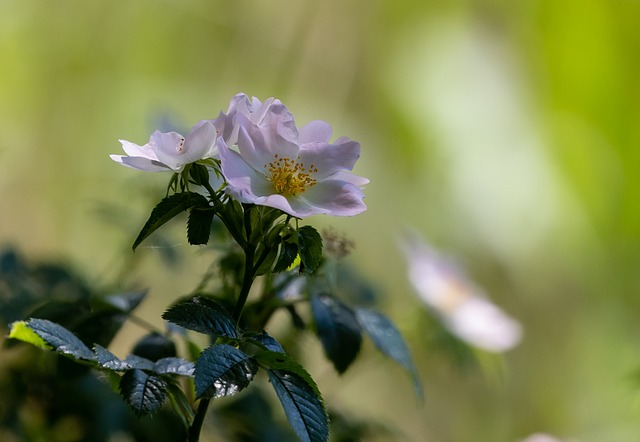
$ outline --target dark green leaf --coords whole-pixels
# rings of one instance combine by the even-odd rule
[[[217,336],[224,336],[234,338],[238,337],[235,323],[232,317],[222,305],[210,298],[199,296],[194,296],[182,300],[170,307],[161,317],[166,320],[191,330],[206,334]]]
[[[206,198],[202,195],[192,192],[177,193],[165,198],[158,203],[152,211],[150,216],[134,242],[132,247],[134,251],[140,243],[155,231],[167,222],[179,214],[193,207],[201,207],[208,204]]]
[[[207,348],[196,361],[195,368],[195,386],[197,398],[215,398],[233,395],[247,387],[257,372],[259,366],[254,359],[240,350],[230,345],[220,344]]]
[[[201,206],[193,207],[190,212],[187,224],[187,234],[188,242],[192,245],[202,245],[207,244],[211,233],[211,229],[214,215],[214,211],[212,207],[211,208],[207,202],[206,206]]]
[[[276,263],[273,269],[273,273],[278,273],[287,270],[293,263],[298,255],[298,244],[294,242],[284,241],[280,247],[280,252]]]
[[[173,357],[167,357],[159,360],[155,362],[155,372],[159,374],[173,374],[187,376],[193,376],[195,367],[194,363],[188,361],[181,358]]]
[[[75,335],[70,331],[60,325],[45,319],[41,319],[31,318],[26,321],[26,325],[57,352],[73,356],[77,359],[86,360],[96,360],[96,355]]]
[[[165,401],[167,390],[165,382],[159,377],[153,374],[149,374],[144,371],[137,369],[126,371],[122,377],[120,384],[120,392],[124,399],[132,408],[136,414],[140,416],[152,414],[158,411]]]
[[[142,290],[144,291],[131,292],[109,295],[102,298],[97,298],[101,301],[124,313],[129,313],[138,307],[147,294],[147,290]]]
[[[99,345],[95,345],[94,350],[96,354],[98,363],[100,367],[113,371],[124,371],[128,370],[132,368],[128,363],[120,359],[112,353],[107,349]]]
[[[355,315],[351,309],[328,295],[316,295],[311,298],[311,304],[313,316],[316,326],[316,332],[322,343],[326,355],[332,362],[338,372],[343,373],[355,359],[360,349],[362,340],[361,330]]]
[[[303,377],[289,371],[268,369],[267,372],[271,383],[282,405],[289,422],[294,431],[302,442],[327,442],[329,437],[329,421],[323,401],[316,388],[308,383]]]
[[[156,361],[162,358],[175,357],[177,354],[175,343],[170,339],[156,332],[152,332],[141,338],[135,345],[132,351],[133,354],[153,361]]]
[[[133,354],[128,354],[124,361],[132,368],[149,371],[155,371],[155,366],[154,362],[150,360]]]
[[[301,227],[298,231],[298,239],[299,251],[303,268],[305,272],[311,273],[317,269],[321,262],[323,245],[322,242],[322,238],[315,228],[309,225]]]
[[[190,402],[179,384],[171,380],[165,380],[170,401],[173,409],[180,418],[185,429],[189,427],[193,421],[194,415]]]
[[[377,347],[381,352],[401,365],[409,374],[413,381],[415,392],[418,397],[422,397],[423,391],[417,370],[413,363],[410,352],[401,334],[392,322],[383,314],[372,309],[361,308],[356,310],[356,316],[361,326]]]
[[[252,337],[252,339],[268,350],[274,352],[281,353],[285,353],[283,348],[279,342],[274,338],[265,332],[260,334]]]
[[[255,264],[257,266],[255,270],[255,275],[258,276],[263,275],[270,272],[273,267],[275,261],[278,256],[278,246],[265,246],[259,248],[259,254],[258,259]]]

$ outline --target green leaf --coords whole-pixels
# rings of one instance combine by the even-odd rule
[[[316,328],[316,332],[323,346],[326,355],[340,374],[344,373],[358,355],[362,342],[361,329],[355,315],[351,309],[328,295],[317,295],[311,297],[311,306]]]
[[[50,350],[53,348],[48,344],[37,334],[27,325],[27,321],[16,321],[11,324],[10,329],[9,338],[15,339],[34,345],[43,349]]]
[[[167,389],[166,383],[157,375],[147,373],[139,369],[134,369],[126,372],[122,377],[120,384],[120,392],[125,401],[129,404],[137,415],[141,416],[155,413],[160,409],[166,399]]]
[[[205,349],[195,364],[195,387],[197,398],[216,398],[234,395],[248,386],[258,370],[258,365],[254,359],[242,351],[232,346],[224,344],[218,344]]]
[[[167,357],[159,360],[155,362],[154,369],[156,373],[161,374],[173,374],[185,376],[193,376],[195,367],[194,363],[177,357]]]
[[[284,241],[280,247],[280,252],[278,258],[272,272],[277,273],[282,272],[288,269],[293,263],[298,255],[298,244],[294,242]]]
[[[214,300],[210,298],[196,295],[179,301],[168,309],[161,317],[166,320],[190,330],[214,336],[222,336],[234,338],[238,338],[238,334],[234,320],[224,307]]]
[[[173,381],[167,381],[166,383],[168,394],[172,407],[180,418],[185,428],[189,428],[189,427],[193,421],[194,413],[190,403],[181,387]]]
[[[190,212],[187,224],[187,234],[188,242],[192,245],[203,245],[207,244],[210,236],[213,219],[215,213],[212,207],[211,208],[207,202],[206,206],[201,206],[193,207]]]
[[[204,196],[193,192],[180,192],[165,198],[158,203],[152,211],[150,216],[137,237],[133,244],[132,249],[135,250],[140,243],[155,231],[167,222],[179,214],[193,207],[197,207],[208,206],[208,202]]]
[[[301,227],[298,231],[298,243],[302,266],[305,272],[310,273],[314,272],[319,266],[321,262],[323,245],[321,236],[314,227],[308,225]]]
[[[391,320],[381,313],[372,309],[366,308],[360,308],[356,310],[356,317],[361,326],[377,347],[381,352],[395,361],[403,367],[409,374],[412,378],[416,395],[421,399],[423,395],[423,388],[416,368],[413,363],[410,352],[402,336]]]
[[[112,371],[117,371],[119,372],[128,370],[132,368],[128,363],[120,359],[112,353],[107,349],[97,344],[93,347],[96,354],[98,363],[101,368],[106,369]]]
[[[302,442],[327,442],[329,437],[329,419],[323,401],[314,384],[310,385],[306,379],[294,373],[284,370],[271,370],[266,370],[271,383],[282,405],[288,420],[295,433]]]
[[[259,255],[255,263],[256,267],[254,272],[256,276],[260,276],[270,272],[273,267],[275,261],[278,256],[278,246],[270,246],[266,245],[259,248]]]
[[[171,357],[175,357],[177,353],[176,345],[171,339],[156,332],[151,332],[137,341],[131,352],[133,354],[147,359],[151,361],[156,361],[162,358]]]
[[[75,335],[70,331],[60,325],[45,319],[31,318],[18,324],[14,333],[12,325],[12,334],[20,338],[32,339],[28,342],[44,348],[38,340],[33,338],[24,328],[25,326],[32,331],[56,352],[72,356],[77,359],[92,361],[96,361],[96,355]]]
[[[306,382],[314,391],[319,396],[321,395],[319,390],[312,378],[302,365],[285,353],[276,348],[273,350],[262,350],[257,352],[254,356],[260,365],[268,369],[279,371],[283,371],[295,374]]]

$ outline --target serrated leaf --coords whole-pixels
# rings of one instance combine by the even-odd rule
[[[294,373],[283,370],[275,370],[269,369],[267,372],[271,383],[282,405],[291,427],[302,442],[327,442],[329,437],[329,419],[323,401],[317,390],[303,378]]]
[[[392,359],[403,367],[409,374],[412,378],[416,395],[421,398],[423,395],[423,388],[416,368],[413,363],[410,352],[402,336],[391,320],[381,313],[375,310],[367,308],[360,308],[356,310],[356,317],[361,326],[379,350],[388,357]]]
[[[141,416],[155,413],[160,409],[166,399],[167,387],[164,381],[157,375],[151,374],[139,369],[134,369],[126,372],[122,377],[120,384],[120,392],[125,401],[129,404],[137,415]]]
[[[254,357],[258,361],[260,365],[269,369],[289,372],[295,374],[306,382],[310,386],[311,386],[317,395],[321,396],[320,392],[315,382],[310,375],[301,364],[284,352],[267,350],[257,351]]]
[[[51,321],[44,319],[31,318],[23,323],[38,336],[56,352],[72,356],[77,359],[92,361],[96,360],[96,355],[75,335],[70,331],[62,326]],[[22,334],[26,333],[22,330]]]
[[[210,298],[199,296],[194,296],[182,300],[172,306],[162,315],[163,319],[193,331],[215,336],[224,336],[233,338],[237,338],[238,334],[235,323],[232,317],[222,305]]]
[[[133,244],[132,249],[135,250],[140,243],[155,231],[167,222],[179,214],[193,207],[199,206],[208,205],[206,198],[200,194],[192,192],[180,192],[167,197],[160,201],[153,209],[149,218],[143,227]]]
[[[128,354],[124,361],[132,368],[153,372],[155,369],[155,363],[152,361],[143,357],[138,356],[133,354]]]
[[[98,363],[100,367],[113,371],[124,371],[128,370],[132,368],[128,363],[120,359],[112,353],[107,349],[97,344],[93,347],[96,354]]]
[[[159,360],[155,362],[154,369],[156,373],[161,374],[173,374],[187,376],[194,376],[195,365],[191,362],[181,358],[173,357],[166,357]]]
[[[351,309],[328,295],[316,295],[311,298],[311,304],[313,316],[316,326],[316,332],[323,346],[326,356],[333,364],[336,370],[341,374],[348,368],[358,355],[362,341],[361,329],[355,315]]]
[[[323,246],[322,239],[320,235],[314,227],[306,225],[308,226],[302,226],[298,231],[298,243],[301,262],[306,273],[311,273],[317,269],[321,263]]]
[[[27,325],[27,321],[16,321],[11,324],[10,329],[9,338],[15,339],[34,345],[43,349],[50,350],[53,348],[46,342]]]
[[[219,344],[205,349],[196,362],[195,367],[195,387],[197,398],[216,398],[234,395],[248,386],[258,370],[258,364],[253,358],[235,347],[224,344]]]
[[[192,245],[203,245],[207,244],[211,233],[211,229],[214,215],[214,210],[207,202],[206,206],[198,206],[191,208],[187,224],[187,234],[188,242]]]

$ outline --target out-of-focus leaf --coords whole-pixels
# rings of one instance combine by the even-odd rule
[[[9,338],[16,339],[36,346],[44,349],[51,350],[52,348],[49,344],[42,339],[37,333],[28,326],[26,321],[16,321],[11,324],[10,329]]]
[[[225,308],[213,299],[201,296],[194,296],[179,301],[171,307],[162,315],[163,319],[191,330],[210,335],[237,338],[238,334],[235,323],[232,317]]]
[[[395,361],[403,367],[409,374],[413,381],[415,393],[418,397],[422,398],[423,394],[423,388],[417,370],[413,363],[410,352],[401,334],[392,322],[386,316],[379,312],[372,309],[364,308],[356,309],[356,316],[361,326],[377,347],[381,352]]]
[[[328,295],[316,295],[311,298],[311,305],[316,328],[316,332],[322,343],[326,355],[332,362],[338,372],[343,373],[356,358],[361,346],[362,339],[360,326],[356,317],[351,309]]]
[[[148,373],[139,369],[134,369],[126,372],[123,376],[120,382],[120,392],[125,401],[129,404],[137,415],[141,416],[155,413],[160,409],[166,399],[167,387],[164,381],[156,375]]]
[[[152,361],[156,361],[163,358],[173,357],[177,356],[177,352],[175,344],[172,340],[156,332],[152,332],[144,336],[137,342],[132,350],[132,353],[138,356],[143,357]]]
[[[24,330],[24,326],[30,329],[55,351],[72,356],[77,359],[92,361],[96,359],[96,355],[76,336],[70,331],[58,324],[44,319],[31,318],[26,321],[22,321],[15,326],[16,330],[14,334],[18,339],[18,336],[31,339],[30,343],[42,347],[39,341],[35,340]]]
[[[196,395],[200,398],[216,398],[234,395],[248,386],[257,372],[259,367],[254,359],[240,350],[230,345],[220,344],[205,349],[195,364],[195,383]]]
[[[329,419],[323,401],[315,385],[310,385],[306,379],[286,370],[275,370],[269,369],[267,372],[271,383],[282,405],[288,420],[294,431],[302,442],[324,442],[329,440]]]
[[[98,299],[106,304],[107,304],[124,313],[130,313],[139,306],[142,301],[146,296],[148,292],[147,290],[133,292],[121,293],[109,295]]]

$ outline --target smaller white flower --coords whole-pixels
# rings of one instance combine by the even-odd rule
[[[148,143],[142,146],[125,140],[120,140],[124,151],[128,155],[110,155],[111,159],[127,167],[150,172],[157,172],[172,171],[178,173],[182,171],[186,165],[204,159],[217,157],[217,151],[215,147],[216,135],[216,127],[209,121],[202,121],[195,125],[186,138],[176,132],[170,132],[164,133],[157,130],[152,134]]]
[[[456,268],[418,238],[414,236],[410,241],[405,241],[402,246],[408,260],[410,281],[422,301],[438,316],[453,335],[473,346],[492,352],[503,352],[512,348],[520,342],[522,332],[520,324],[506,314],[486,297],[482,291],[471,282]]]

